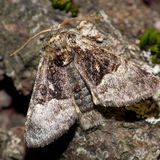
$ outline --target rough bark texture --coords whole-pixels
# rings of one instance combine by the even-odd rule
[[[13,149],[9,149],[10,145],[6,140],[5,136],[12,138],[13,133],[9,134],[12,127],[23,125],[25,116],[19,118],[19,114],[15,115],[15,111],[24,115],[25,115],[28,105],[34,81],[37,66],[40,56],[39,50],[43,39],[46,36],[42,36],[36,40],[32,41],[20,54],[10,58],[9,54],[24,43],[29,37],[39,31],[57,23],[70,16],[69,14],[53,9],[49,1],[39,0],[9,0],[3,1],[0,1],[0,45],[0,89],[5,90],[7,94],[3,94],[4,96],[8,94],[12,97],[12,103],[7,103],[9,108],[4,110],[3,105],[1,102],[0,116],[6,117],[0,121],[0,128],[7,129],[7,130],[0,132],[0,159],[15,159],[19,160],[24,159],[25,153],[25,147],[21,136],[19,136],[22,142],[13,144],[18,145],[17,152],[17,156],[11,156],[8,158],[9,153],[8,153],[6,148],[8,145],[8,151],[12,154]],[[106,114],[106,120],[101,127],[89,132],[84,132],[76,125],[72,127],[69,131],[54,143],[42,149],[29,149],[27,150],[25,159],[56,159],[75,160],[79,159],[86,160],[106,160],[160,160],[160,124],[158,123],[154,125],[141,120],[134,119],[132,114],[123,108],[118,110],[108,109]],[[87,0],[78,0],[80,1],[75,1],[80,7],[79,15],[88,15],[104,10],[109,16],[109,22],[107,18],[105,23],[96,24],[97,28],[107,37],[103,43],[104,47],[109,47],[115,52],[123,54],[129,58],[133,58],[138,61],[141,56],[138,48],[135,44],[138,37],[142,31],[144,31],[147,26],[157,26],[158,22],[160,23],[160,14],[157,9],[160,5],[157,1],[157,5],[147,6],[140,0],[104,0],[95,1]],[[22,135],[22,131],[17,133],[15,134]],[[117,28],[116,30],[113,26]]]

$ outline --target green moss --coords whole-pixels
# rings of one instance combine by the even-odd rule
[[[153,45],[150,49],[152,54],[151,58],[152,62],[156,64],[160,64],[160,44],[156,44],[158,45]]]
[[[157,104],[152,100],[145,100],[145,101],[132,105],[126,107],[127,110],[134,111],[136,114],[137,118],[144,118],[155,117],[159,114],[159,110]]]
[[[71,13],[73,17],[77,16],[79,10],[77,6],[71,1],[73,0],[50,0],[52,4],[53,8],[63,10],[67,12],[71,12]]]
[[[141,49],[146,50],[150,50],[151,52],[151,61],[156,64],[160,64],[160,31],[158,31],[152,28],[148,28],[140,37],[140,43],[139,45]]]
[[[140,48],[143,49],[147,49],[147,48],[156,44],[159,42],[159,45],[160,43],[159,39],[160,41],[160,33],[156,30],[152,29],[154,28],[149,28],[143,33],[142,34],[140,37]]]

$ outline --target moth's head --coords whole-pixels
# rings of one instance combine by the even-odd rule
[[[76,37],[77,35],[73,32],[65,31],[61,31],[63,32],[52,35],[48,37],[43,48],[46,53],[47,51],[47,55],[53,60],[54,60],[57,65],[62,66],[68,65],[73,59],[74,57],[74,52],[73,48],[76,44]]]

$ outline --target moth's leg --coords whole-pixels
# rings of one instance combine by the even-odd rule
[[[103,118],[102,114],[95,110],[92,110],[81,114],[81,116],[79,120],[80,122],[81,127],[85,130],[88,130],[95,127],[100,126],[101,126],[104,121],[104,116]]]

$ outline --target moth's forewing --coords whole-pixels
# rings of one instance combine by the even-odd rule
[[[80,47],[75,49],[77,54],[75,61],[75,65],[78,70],[90,89],[93,99],[93,100],[96,105],[109,106],[117,106],[115,107],[125,106],[141,100],[152,96],[160,87],[160,79],[152,74],[148,73],[142,69],[136,64],[121,57],[119,57],[112,53],[108,51],[98,47],[91,45],[89,48],[89,44],[86,48],[84,45],[82,50]]]
[[[59,67],[55,65],[54,61],[49,58],[46,53],[42,58],[39,64],[37,75],[29,108],[27,116],[26,126],[25,139],[28,147],[41,147],[46,145],[52,142],[59,137],[68,130],[70,126],[74,123],[77,117],[77,113],[75,112],[74,103],[71,92],[66,71],[64,67]]]

